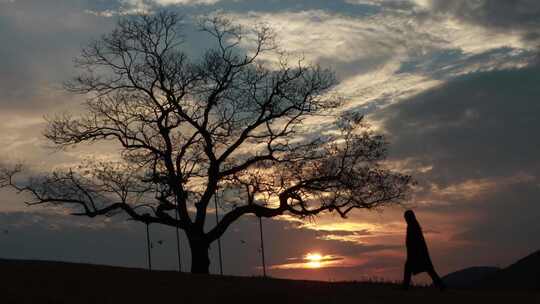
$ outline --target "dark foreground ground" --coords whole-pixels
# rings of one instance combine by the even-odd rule
[[[271,303],[276,304],[293,303],[297,304],[306,303],[435,303],[540,303],[540,292],[502,291],[467,291],[449,290],[442,293],[435,289],[415,288],[409,291],[402,291],[398,285],[348,282],[322,282],[236,277],[202,276],[163,271],[148,272],[144,270],[92,265],[48,262],[0,260],[0,303],[164,303],[247,303],[254,304]]]

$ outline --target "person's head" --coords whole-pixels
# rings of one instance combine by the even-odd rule
[[[411,210],[407,210],[406,212],[405,210],[404,217],[405,219],[408,224],[417,222],[414,212]]]

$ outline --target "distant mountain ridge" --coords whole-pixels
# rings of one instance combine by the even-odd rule
[[[540,251],[537,251],[519,260],[515,263],[506,268],[505,268],[490,275],[478,283],[476,287],[490,289],[494,288],[501,289],[537,290],[540,290]]]
[[[540,290],[540,251],[537,251],[519,260],[513,264],[503,269],[495,267],[471,267],[448,274],[442,278],[449,288],[464,288],[485,289],[514,290]]]
[[[481,266],[476,266],[463,269],[446,275],[442,279],[448,288],[472,288],[476,285],[481,281],[485,279],[489,276],[501,270],[501,269],[497,267]]]

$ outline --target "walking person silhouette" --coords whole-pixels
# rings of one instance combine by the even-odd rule
[[[407,249],[407,259],[405,265],[403,285],[404,289],[408,289],[409,288],[412,275],[415,275],[423,272],[427,272],[433,280],[434,285],[444,291],[445,286],[441,279],[436,272],[432,263],[424,237],[420,226],[413,211],[408,209],[404,214],[404,217],[407,223],[406,245]]]

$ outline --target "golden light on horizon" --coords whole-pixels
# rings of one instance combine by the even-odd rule
[[[358,265],[358,261],[349,257],[329,254],[324,254],[317,252],[312,251],[305,254],[300,257],[294,257],[288,258],[288,262],[281,264],[272,265],[270,268],[273,269],[310,269],[315,270],[332,267],[349,267]]]
[[[321,263],[323,259],[323,257],[321,254],[317,253],[307,253],[305,257],[305,259],[307,262],[306,264],[307,268],[319,268],[321,267]]]

